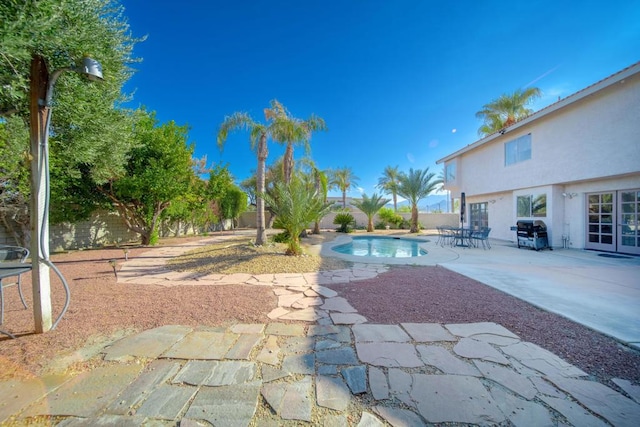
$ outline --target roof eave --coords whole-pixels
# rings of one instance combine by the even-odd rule
[[[610,76],[556,102],[536,112],[508,127],[500,131],[487,136],[484,138],[474,142],[451,154],[436,161],[436,164],[441,164],[492,141],[497,138],[501,137],[506,133],[511,132],[549,115],[604,89],[620,82],[640,72],[640,61]]]

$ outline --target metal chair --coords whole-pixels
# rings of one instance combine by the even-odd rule
[[[478,247],[481,242],[484,249],[491,249],[488,237],[492,228],[486,227],[472,233],[471,238],[474,242],[474,246]]]
[[[4,319],[4,288],[17,285],[18,290],[21,301],[26,310],[27,306],[21,287],[21,276],[22,272],[16,274],[12,274],[4,277],[0,277],[0,324],[2,324]],[[15,262],[24,263],[30,254],[29,250],[23,247],[15,246],[6,246],[0,245],[0,262]],[[2,280],[13,276],[17,276],[17,281],[13,283],[4,284]]]

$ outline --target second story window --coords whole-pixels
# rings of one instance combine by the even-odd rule
[[[444,177],[445,185],[448,184],[454,184],[456,181],[456,160],[451,161],[445,164],[445,172]]]
[[[511,165],[520,162],[531,159],[532,150],[531,147],[531,134],[527,134],[505,143],[505,166]]]

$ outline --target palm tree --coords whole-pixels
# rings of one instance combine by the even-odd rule
[[[286,123],[282,120],[275,119],[281,106],[277,101],[273,100],[271,103],[271,107],[264,110],[266,120],[266,124],[255,122],[247,113],[241,112],[237,112],[225,118],[219,129],[217,136],[217,141],[218,147],[222,150],[230,131],[244,129],[249,130],[250,138],[251,148],[256,150],[258,162],[256,174],[256,220],[257,232],[255,244],[259,246],[265,244],[267,240],[265,224],[265,211],[264,200],[260,195],[265,192],[265,178],[266,160],[268,155],[267,138],[283,134],[282,128]]]
[[[435,174],[429,172],[428,167],[424,170],[415,170],[411,168],[408,174],[402,173],[399,178],[398,194],[411,202],[411,222],[410,233],[416,233],[419,231],[418,224],[418,204],[420,200],[435,191],[440,183],[438,179],[434,180]]]
[[[307,157],[302,159],[301,163],[308,171],[304,176],[312,181],[312,185],[315,190],[322,198],[325,203],[327,199],[329,187],[328,171],[320,170],[312,159]],[[323,216],[320,216],[315,219],[312,234],[320,234],[320,222]]]
[[[267,193],[261,195],[271,207],[276,215],[276,222],[277,226],[282,228],[288,233],[288,248],[286,253],[289,255],[300,255],[302,252],[300,245],[300,234],[307,226],[311,222],[320,215],[325,215],[329,208],[331,206],[323,200],[322,196],[313,191],[309,191],[309,188],[301,178],[294,175],[288,185],[282,182],[277,182],[267,195]]]
[[[355,201],[352,203],[366,215],[368,219],[367,232],[374,232],[373,218],[378,212],[389,200],[383,198],[375,193],[369,198],[365,193],[361,201]]]
[[[397,198],[398,178],[400,173],[397,164],[395,167],[387,166],[383,172],[383,176],[379,178],[377,187],[379,188],[387,193],[387,194],[391,192],[394,206],[394,211],[397,212]]]
[[[359,179],[358,177],[353,174],[351,168],[347,167],[343,167],[332,171],[331,176],[330,185],[335,186],[341,190],[342,194],[343,204],[343,208],[346,208],[346,192],[350,189],[351,185],[355,185]]]
[[[275,142],[286,145],[283,164],[284,183],[288,184],[291,180],[294,166],[294,158],[293,153],[295,144],[301,144],[305,147],[305,151],[309,153],[310,147],[309,142],[313,131],[326,131],[326,125],[323,119],[312,114],[307,120],[301,120],[293,117],[283,105],[276,100],[272,100],[272,109],[265,110],[265,117],[277,124],[276,128],[277,132],[272,133],[272,137]]]
[[[483,125],[479,128],[478,132],[482,137],[499,131],[530,115],[533,111],[525,106],[542,95],[539,88],[532,87],[524,90],[519,89],[511,94],[504,94],[489,103],[484,105],[482,110],[476,113],[476,116],[484,121]]]

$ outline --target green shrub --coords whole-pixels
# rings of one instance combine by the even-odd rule
[[[272,236],[271,238],[273,242],[278,243],[288,243],[289,241],[289,233],[285,231],[282,232]]]
[[[342,213],[338,213],[334,219],[333,224],[340,225],[337,231],[339,232],[350,233],[350,227],[355,226],[355,218],[350,213],[344,212],[340,212]]]
[[[389,208],[381,208],[377,214],[381,221],[396,228],[400,228],[404,220],[402,216],[393,211],[393,209]]]

